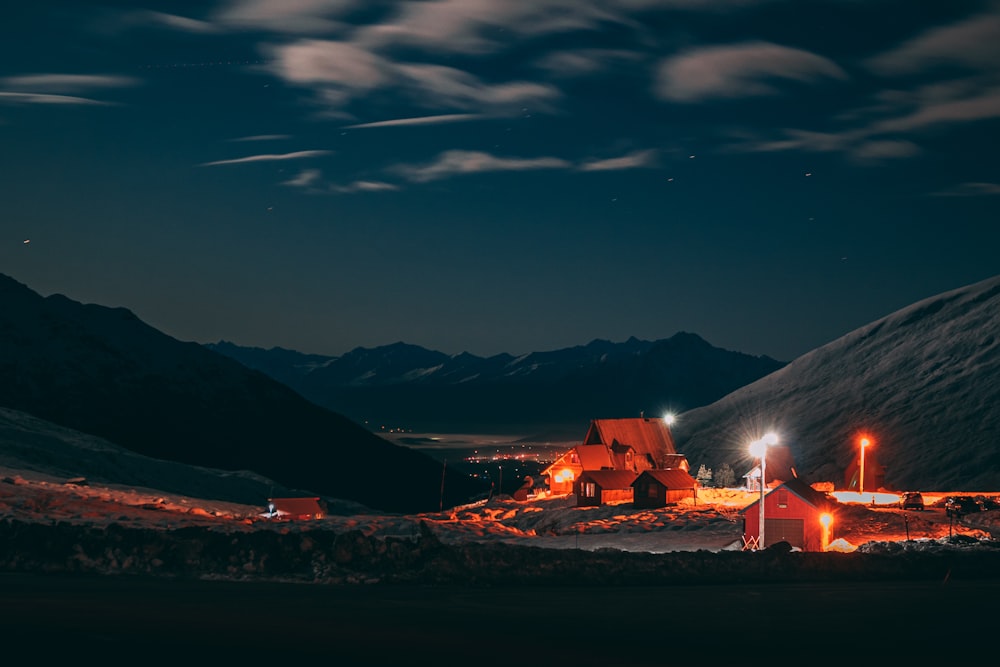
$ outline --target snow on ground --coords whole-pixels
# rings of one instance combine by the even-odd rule
[[[595,550],[604,548],[647,552],[739,550],[742,527],[741,509],[756,500],[756,493],[738,489],[700,489],[697,501],[686,500],[665,508],[637,509],[626,503],[578,509],[573,496],[543,497],[521,502],[506,497],[438,513],[411,515],[353,513],[351,504],[330,507],[328,516],[310,521],[267,518],[263,507],[166,494],[157,490],[114,485],[92,485],[84,478],[67,479],[23,470],[0,468],[0,518],[50,524],[62,522],[102,526],[114,524],[163,530],[194,526],[226,531],[276,530],[357,530],[368,536],[418,536],[422,522],[445,543],[499,541],[539,547]],[[937,548],[944,544],[992,541],[991,535],[1000,535],[1000,511],[983,512],[953,523],[940,507],[933,506],[948,493],[926,494],[928,510],[903,512],[892,505],[838,504],[829,550],[850,551],[869,543],[899,543],[908,549]]]

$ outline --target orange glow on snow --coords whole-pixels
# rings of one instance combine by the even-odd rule
[[[856,491],[836,491],[831,494],[839,501],[845,503],[856,503],[882,505],[898,505],[901,494],[881,491],[860,493]]]

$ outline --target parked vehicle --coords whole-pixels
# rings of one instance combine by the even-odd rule
[[[949,517],[960,517],[967,514],[979,512],[983,510],[982,506],[971,496],[949,496],[945,502],[946,515]]]
[[[913,510],[923,511],[925,507],[923,496],[920,492],[906,492],[901,495],[899,503],[900,507],[904,510],[912,509]]]

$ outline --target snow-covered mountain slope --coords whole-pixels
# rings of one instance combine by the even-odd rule
[[[849,333],[793,361],[787,366],[704,407],[682,413],[674,429],[679,448],[694,465],[728,463],[740,474],[754,464],[747,444],[772,428],[793,453],[799,475],[809,481],[830,481],[841,487],[846,469],[858,459],[858,438],[864,433],[874,441],[869,454],[885,467],[885,486],[897,489],[942,488],[974,490],[1000,487],[1000,275],[923,300]]]

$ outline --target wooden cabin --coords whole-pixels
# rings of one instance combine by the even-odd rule
[[[577,500],[576,507],[598,506],[616,502],[631,502],[633,498],[633,490],[632,483],[637,476],[634,472],[623,470],[598,470],[594,471],[584,471],[574,483],[574,491]]]
[[[698,483],[686,470],[677,469],[645,470],[632,482],[633,492],[633,503],[636,508],[658,508],[687,499],[697,500],[697,491]]]
[[[554,494],[566,494],[575,492],[576,480],[586,471],[613,470],[628,471],[637,474],[649,469],[680,468],[687,470],[689,466],[685,457],[676,453],[674,442],[668,426],[663,419],[639,417],[618,419],[596,419],[592,421],[583,441],[563,454],[541,473],[547,480],[549,491]]]
[[[831,511],[832,504],[828,497],[800,479],[795,478],[784,482],[765,492],[764,501],[765,515],[764,548],[783,541],[804,551],[821,551],[825,548],[824,537],[825,528],[821,522],[821,516]],[[759,498],[739,512],[743,515],[743,545],[756,545],[760,520],[759,512],[760,502]]]

